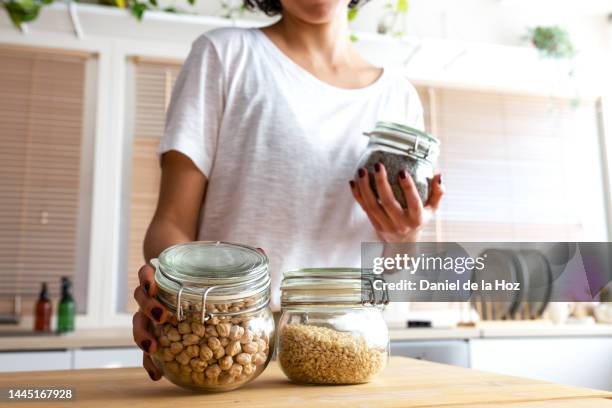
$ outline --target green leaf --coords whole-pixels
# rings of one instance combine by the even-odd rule
[[[359,12],[360,11],[356,8],[350,8],[347,15],[348,19],[349,22],[354,20],[357,16]]]
[[[407,13],[409,8],[409,1],[407,0],[397,0],[396,5],[396,10],[400,13]]]
[[[188,3],[193,6],[195,4],[196,0],[188,0]]]
[[[134,2],[133,4],[132,2],[130,9],[131,9],[131,13],[140,21],[141,21],[145,11],[149,8],[148,7],[146,3]]]
[[[359,38],[358,37],[357,35],[353,34],[351,34],[350,37],[350,41],[355,42],[357,42]]]
[[[149,2],[152,6],[157,7],[158,5],[158,4],[157,0],[149,0]]]
[[[177,7],[169,6],[163,9],[163,11],[171,13],[177,13],[178,11]]]

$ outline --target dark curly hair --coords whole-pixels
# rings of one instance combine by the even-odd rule
[[[273,16],[281,13],[282,9],[281,0],[244,0],[244,4],[246,8],[251,10],[258,9],[264,13],[269,16]],[[365,3],[370,0],[350,0],[349,8],[354,8],[359,6]]]

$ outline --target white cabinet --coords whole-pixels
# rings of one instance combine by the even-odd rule
[[[135,347],[127,348],[90,349],[77,349],[73,351],[73,368],[77,369],[88,368],[108,368],[131,367],[138,367],[142,365],[142,361],[143,355],[141,350]]]
[[[464,367],[469,367],[469,348],[467,340],[429,340],[425,341],[391,341],[391,356],[400,356]]]
[[[571,337],[569,338],[522,338],[500,339],[470,339],[470,366],[474,369],[521,377],[537,379],[564,384],[612,391],[612,337]]]
[[[67,350],[59,351],[39,351],[17,352],[0,352],[0,372],[30,371],[43,370],[63,370],[71,368],[71,352]]]

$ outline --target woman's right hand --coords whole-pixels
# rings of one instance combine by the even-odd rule
[[[139,306],[139,310],[133,315],[133,337],[135,342],[143,351],[143,366],[147,371],[152,380],[158,381],[163,375],[153,362],[150,355],[156,352],[158,347],[155,337],[150,329],[153,322],[158,323],[163,323],[170,317],[167,311],[156,298],[157,290],[154,279],[155,270],[152,266],[147,264],[140,268],[138,273],[140,285],[134,291],[134,298]]]

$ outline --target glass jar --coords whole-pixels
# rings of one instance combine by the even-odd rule
[[[374,291],[373,275],[362,274],[360,269],[304,269],[285,272],[281,287],[281,303],[282,313],[278,324],[277,357],[283,371],[290,380],[299,383],[324,384],[355,384],[368,382],[382,371],[387,363],[389,352],[389,338],[388,329],[381,312],[387,298],[386,293],[380,295]]]
[[[170,381],[182,387],[196,390],[217,391],[227,391],[240,387],[257,377],[266,367],[272,354],[274,337],[274,320],[269,306],[270,294],[270,279],[268,269],[268,257],[254,248],[239,244],[220,242],[193,242],[173,246],[162,252],[158,258],[150,261],[156,268],[155,279],[158,289],[157,299],[170,311],[171,316],[165,324],[154,325],[154,329],[158,342],[158,350],[152,356],[153,361]]]
[[[360,158],[357,169],[364,168],[368,170],[372,190],[377,194],[374,173],[376,163],[382,163],[385,167],[388,179],[394,194],[399,203],[405,208],[407,204],[399,183],[399,174],[403,169],[411,176],[415,183],[423,205],[429,198],[431,181],[438,156],[440,143],[435,137],[424,132],[404,125],[390,122],[378,122],[372,132],[364,134],[370,138],[367,148]]]

